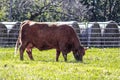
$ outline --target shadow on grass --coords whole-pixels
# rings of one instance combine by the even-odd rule
[[[52,59],[50,60],[46,60],[48,59],[44,60],[43,59],[41,60],[33,60],[35,61],[48,62],[52,62],[61,63],[65,62],[63,63],[81,63],[86,64],[86,63],[81,61],[71,60],[66,61],[62,60],[56,61]]]

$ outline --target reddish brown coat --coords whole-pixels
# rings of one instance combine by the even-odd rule
[[[63,55],[65,61],[67,61],[67,54],[71,51],[73,51],[73,54],[76,60],[81,61],[82,61],[83,55],[85,54],[85,50],[84,49],[81,45],[77,36],[73,28],[67,25],[58,25],[52,24],[50,25],[46,23],[35,22],[29,21],[25,21],[21,26],[21,27],[18,40],[16,44],[20,43],[20,59],[23,60],[23,55],[25,48],[27,52],[30,59],[33,60],[32,52],[32,48],[34,47],[39,49],[40,50],[56,49],[56,60],[57,62],[60,54],[61,51]]]

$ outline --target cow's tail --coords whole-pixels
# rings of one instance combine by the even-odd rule
[[[23,21],[20,25],[20,28],[18,38],[16,42],[15,48],[14,55],[16,55],[19,47],[22,43],[21,38],[21,34],[22,28],[25,24],[31,22],[28,20]]]
[[[20,26],[20,28],[18,38],[16,42],[14,53],[14,55],[16,55],[19,47],[21,43],[21,33],[22,25],[26,23],[24,22],[22,22]]]
[[[18,38],[16,42],[15,48],[14,55],[16,55],[20,44],[19,37]]]

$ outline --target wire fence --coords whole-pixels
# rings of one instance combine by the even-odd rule
[[[79,23],[74,21],[70,22],[58,22],[64,24],[72,25],[76,32],[80,40],[81,44],[85,46],[86,47],[104,48],[118,48],[119,50],[120,46],[120,26],[116,23],[112,21],[113,22],[83,22]],[[7,47],[14,47],[17,39],[18,37],[18,35],[20,27],[20,22],[1,22],[0,25],[0,47],[4,48]]]

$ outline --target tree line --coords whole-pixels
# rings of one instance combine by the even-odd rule
[[[0,0],[0,21],[22,21],[27,19],[31,20],[40,21],[49,21],[47,22],[56,21],[76,21],[80,22],[85,21],[106,21],[113,20],[117,22],[120,22],[120,0]]]

